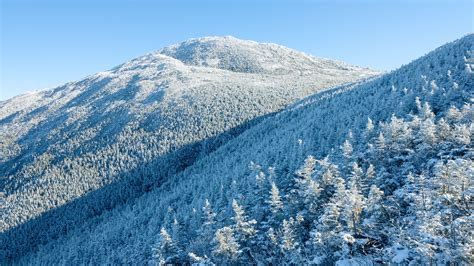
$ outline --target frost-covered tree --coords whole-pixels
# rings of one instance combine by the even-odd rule
[[[436,128],[435,124],[432,119],[426,119],[426,120],[422,122],[420,130],[421,135],[423,143],[424,143],[431,146],[435,144],[437,140],[436,137]]]
[[[346,139],[342,145],[341,147],[343,155],[347,158],[351,158],[352,157],[353,149],[352,145],[349,140]]]
[[[381,131],[375,141],[375,146],[378,152],[384,152],[386,147],[386,142],[385,137]]]
[[[455,122],[459,121],[462,117],[462,113],[459,110],[459,109],[454,106],[451,106],[448,110],[447,112],[446,119],[451,122]]]
[[[366,206],[366,200],[362,193],[360,189],[361,186],[360,181],[358,181],[354,176],[350,179],[349,188],[346,192],[346,197],[344,200],[344,206],[341,218],[346,222],[347,226],[351,229],[354,236],[358,235],[360,232],[360,226],[361,216],[362,212]]]
[[[305,210],[311,213],[316,213],[318,206],[318,199],[321,189],[317,181],[315,181],[313,177],[317,161],[313,156],[308,156],[304,162],[303,166],[296,173],[297,177],[295,178],[296,188],[293,192],[296,194],[296,200],[298,203],[298,210],[302,211]]]
[[[239,243],[236,240],[234,236],[234,230],[230,227],[225,227],[218,229],[215,235],[216,247],[214,253],[220,256],[224,257],[224,261],[231,261],[236,260],[241,252]]]
[[[365,176],[367,180],[372,180],[374,179],[376,174],[374,165],[373,164],[369,164],[369,165],[366,171]]]
[[[255,235],[256,231],[254,227],[257,221],[253,220],[249,220],[249,219],[246,215],[244,209],[239,205],[235,199],[234,199],[232,203],[232,207],[234,212],[234,216],[233,219],[235,223],[235,228],[236,232],[241,236],[239,237],[241,241],[246,241]]]
[[[173,240],[170,235],[165,228],[160,228],[160,238],[157,244],[154,249],[154,257],[160,265],[162,264],[175,263],[180,261],[179,253],[181,252],[179,248]]]
[[[371,185],[369,193],[366,202],[366,206],[365,211],[366,213],[365,218],[362,223],[364,234],[367,234],[376,239],[386,231],[385,227],[386,219],[386,212],[385,208],[386,208],[383,204],[384,196],[384,192],[374,185]]]
[[[371,138],[372,132],[373,132],[375,127],[374,126],[372,119],[369,118],[368,117],[365,131],[365,135],[367,139]]]
[[[274,181],[271,184],[271,188],[269,201],[268,201],[271,207],[271,212],[272,210],[273,215],[277,216],[283,209],[283,203],[281,200],[280,193],[278,188]]]
[[[201,227],[198,232],[197,243],[195,243],[193,252],[197,252],[198,255],[204,255],[211,256],[210,252],[212,249],[216,224],[216,214],[213,210],[211,205],[208,199],[205,199],[204,205],[202,208]]]

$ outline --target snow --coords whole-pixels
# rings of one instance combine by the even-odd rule
[[[335,264],[337,266],[369,266],[374,264],[369,261],[369,260],[360,259],[354,258],[350,258],[352,259],[344,259],[336,261]]]
[[[366,80],[358,80],[361,74],[372,72],[313,58],[276,46],[224,38],[195,39],[163,49],[175,58],[156,52],[133,60],[111,70],[112,76],[89,78],[43,94],[36,109],[28,107],[0,124],[0,132],[7,136],[0,145],[6,163],[0,165],[7,204],[2,216],[7,232],[0,237],[1,244],[9,240],[5,253],[19,264],[123,264],[146,263],[157,257],[171,261],[223,264],[231,259],[238,264],[266,263],[279,264],[337,263],[341,265],[370,265],[371,261],[423,263],[434,257],[440,264],[464,260],[472,242],[468,225],[470,212],[454,212],[463,205],[447,205],[443,198],[455,198],[462,203],[461,195],[469,196],[473,189],[462,186],[472,175],[472,143],[468,128],[472,126],[472,78],[465,70],[463,57],[472,45],[472,35],[449,44],[393,72]],[[449,225],[448,213],[454,213],[457,247],[453,250],[451,237],[442,234]],[[8,114],[15,103],[14,98],[0,108],[0,114]],[[369,164],[374,167],[373,178],[363,183]],[[160,228],[165,228],[169,236],[165,244],[160,237]],[[273,49],[284,58],[272,64]],[[438,196],[446,183],[451,187],[447,195]],[[373,121],[373,129],[366,131],[368,117]],[[239,58],[238,65],[227,64],[231,58]]]
[[[0,102],[0,136],[2,140],[0,147],[0,175],[4,181],[0,188],[6,192],[10,200],[2,216],[4,223],[0,224],[0,231],[3,232],[81,197],[92,191],[99,190],[127,178],[127,173],[138,166],[157,160],[172,161],[166,166],[160,166],[161,173],[155,172],[155,178],[159,180],[174,172],[181,171],[181,149],[231,130],[260,116],[279,111],[295,101],[331,86],[359,80],[362,73],[373,75],[378,72],[355,67],[349,69],[329,60],[318,60],[284,47],[240,40],[230,37],[210,37],[183,42],[131,60],[110,70],[101,72],[50,90],[30,93]],[[216,149],[220,142],[225,143],[229,137],[222,136],[220,140],[205,145],[210,149]],[[273,66],[280,60],[284,61],[285,72],[275,71]],[[319,69],[302,77],[299,69]],[[50,154],[54,159],[50,162],[43,162]],[[143,187],[132,193],[137,197]],[[102,206],[97,201],[94,206]]]
[[[393,250],[395,254],[391,261],[394,263],[402,263],[409,258],[409,249],[401,247],[402,246],[396,246]]]

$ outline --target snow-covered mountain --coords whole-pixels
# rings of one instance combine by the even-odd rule
[[[209,37],[187,41],[132,60],[109,71],[101,72],[76,82],[69,83],[57,88],[25,94],[0,103],[0,191],[5,192],[0,224],[2,257],[10,259],[21,255],[70,231],[83,222],[160,186],[172,177],[260,121],[303,97],[340,84],[366,79],[377,74],[377,72],[339,62],[317,58],[280,46],[240,40],[232,37]]]
[[[57,219],[66,211],[60,208],[43,215],[47,217],[13,229],[4,234],[3,245],[9,240],[12,245],[5,249],[9,256],[30,252],[16,261],[23,264],[136,263],[143,264],[152,262],[226,264],[319,264],[333,262],[352,264],[385,263],[419,264],[436,263],[458,263],[471,264],[474,240],[472,199],[474,174],[473,156],[474,118],[473,103],[474,99],[473,58],[474,35],[470,35],[445,45],[397,70],[382,76],[320,92],[294,104],[277,113],[245,125],[240,134],[200,156],[182,171],[168,175],[159,187],[71,228],[62,228],[59,233],[50,231]],[[189,56],[172,51],[191,44],[185,43],[162,51],[193,65],[211,65],[228,69],[227,61],[204,60],[199,56]],[[91,200],[96,200],[92,192],[71,205],[78,211]],[[246,62],[237,68],[243,73],[249,69]],[[30,236],[31,246],[23,239]]]

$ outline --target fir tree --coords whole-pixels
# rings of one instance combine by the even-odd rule
[[[218,229],[215,235],[216,249],[215,247],[214,253],[218,255],[222,256],[227,260],[231,261],[236,260],[241,252],[240,250],[240,246],[236,240],[234,236],[234,230],[230,227],[225,227]]]

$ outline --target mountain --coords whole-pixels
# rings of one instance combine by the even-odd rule
[[[23,264],[140,263],[165,262],[169,263],[240,264],[313,264],[336,263],[340,264],[397,263],[405,264],[450,263],[472,264],[473,175],[474,100],[473,55],[474,34],[445,45],[391,73],[316,93],[281,110],[252,123],[237,135],[193,161],[192,165],[166,178],[159,187],[51,237],[46,223],[31,223],[39,231],[46,230],[47,234],[35,236],[41,244],[15,262]],[[183,43],[163,52],[194,65],[210,65],[228,68],[227,64],[180,54],[173,50],[190,44]],[[21,239],[20,232],[28,232],[26,227],[17,233],[8,230],[4,239]],[[61,208],[50,217],[60,217]],[[238,69],[249,71],[244,62]],[[261,69],[254,64],[250,69]],[[195,51],[207,51],[203,47]]]
[[[266,116],[270,116],[303,97],[330,87],[371,77],[378,72],[339,62],[317,58],[274,44],[264,44],[227,37],[208,37],[186,41],[132,60],[117,67],[53,89],[29,93],[0,102],[0,191],[4,192],[4,204],[0,226],[2,257],[9,260],[17,257],[61,236],[86,221],[157,188],[177,174],[259,122]]]

